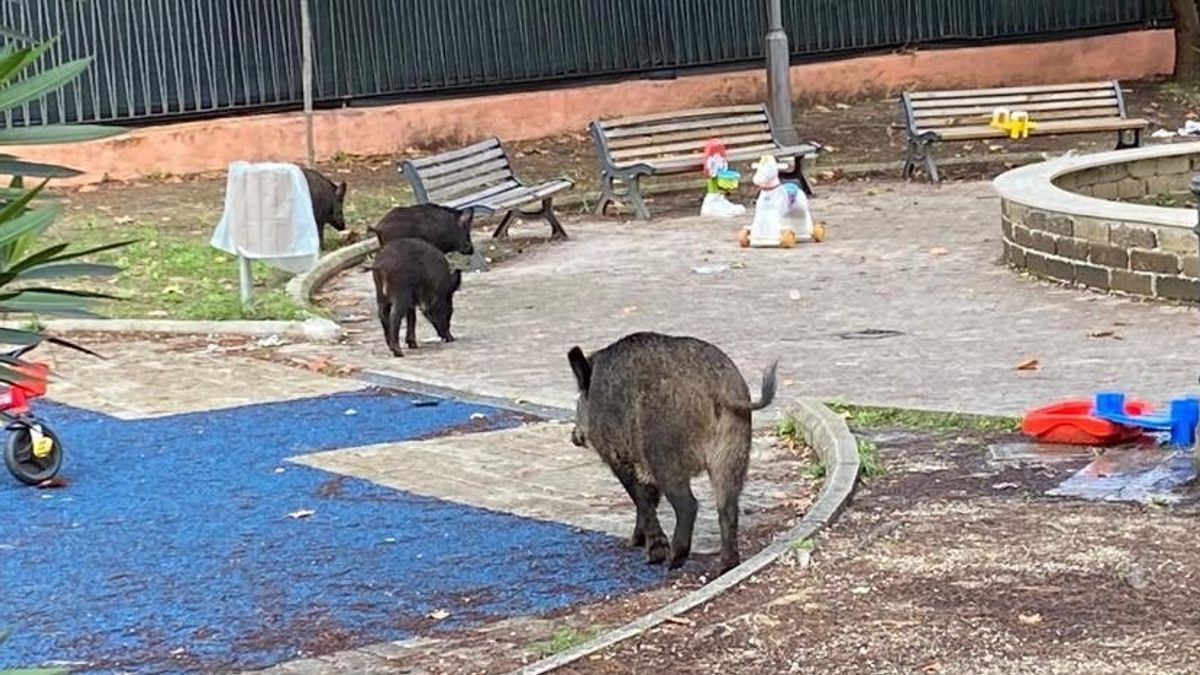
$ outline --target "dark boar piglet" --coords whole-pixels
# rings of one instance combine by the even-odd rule
[[[377,236],[381,247],[395,240],[403,238],[417,238],[425,241],[444,253],[457,252],[466,255],[472,255],[474,251],[471,238],[471,229],[474,211],[470,209],[460,210],[433,204],[418,205],[394,208],[385,214],[375,226],[367,228]]]
[[[774,399],[776,362],[764,370],[760,399],[752,402],[746,382],[730,358],[718,348],[699,339],[645,332],[628,335],[588,357],[576,346],[567,353],[579,390],[572,443],[593,449],[611,469],[636,505],[636,521],[630,544],[645,548],[648,562],[660,563],[669,558],[671,569],[680,566],[688,559],[698,504],[689,485],[692,477],[706,471],[713,486],[721,533],[720,573],[726,572],[740,563],[738,544],[738,503],[748,468],[751,445],[751,412],[766,407]],[[661,495],[666,497],[675,511],[676,525],[669,547],[656,513]]]
[[[324,225],[329,225],[339,232],[344,231],[346,227],[344,216],[344,202],[348,187],[345,182],[335,183],[317,171],[301,167],[308,185],[318,234],[319,244],[322,248],[324,244]]]
[[[451,271],[444,254],[423,240],[408,238],[391,241],[378,252],[372,266],[378,312],[388,347],[396,357],[404,356],[399,344],[400,321],[407,319],[405,342],[410,349],[418,348],[415,328],[416,312],[418,308],[435,329],[438,336],[445,342],[452,342],[454,338],[449,330],[453,309],[453,296],[461,284],[462,275],[460,270]]]

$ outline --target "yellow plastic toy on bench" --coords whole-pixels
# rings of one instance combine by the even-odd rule
[[[1036,123],[1030,120],[1028,113],[1024,111],[1010,111],[1005,108],[994,108],[989,126],[1007,131],[1011,140],[1028,138],[1029,132],[1037,127]]]

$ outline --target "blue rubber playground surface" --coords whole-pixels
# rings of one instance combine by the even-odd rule
[[[602,534],[418,496],[283,461],[298,454],[433,436],[467,423],[495,430],[519,424],[518,417],[498,409],[374,390],[132,421],[46,402],[37,408],[60,435],[67,451],[68,488],[44,491],[21,486],[5,472],[0,474],[0,627],[12,633],[0,647],[0,669],[57,661],[73,663],[75,672],[155,673],[259,668],[297,657],[408,637],[415,633],[468,627],[490,619],[544,612],[613,594],[641,589],[662,581],[661,571],[642,565],[641,556]],[[288,517],[301,509],[314,511],[307,518]],[[487,420],[471,422],[472,413],[483,413]]]

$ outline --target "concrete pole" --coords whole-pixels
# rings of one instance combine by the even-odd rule
[[[302,44],[302,72],[306,143],[306,165],[311,169],[315,163],[315,145],[313,123],[313,95],[312,28],[311,24],[309,0],[300,0]]]
[[[792,98],[790,84],[790,52],[787,35],[783,28],[781,0],[766,0],[768,16],[768,30],[765,40],[768,98],[768,110],[781,142],[790,144],[798,142],[798,135],[794,127],[792,108]]]

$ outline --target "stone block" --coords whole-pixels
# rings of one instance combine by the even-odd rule
[[[1144,179],[1131,177],[1121,180],[1117,185],[1117,196],[1121,199],[1130,199],[1144,197],[1146,194],[1146,184]]]
[[[1012,228],[1013,232],[1013,241],[1017,244],[1025,248],[1029,248],[1033,246],[1033,242],[1032,231],[1022,225],[1018,224],[1014,221]]]
[[[1072,262],[1058,257],[1047,257],[1046,262],[1046,275],[1051,278],[1067,282],[1075,282],[1075,267]]]
[[[1110,239],[1110,225],[1108,222],[1092,218],[1082,217],[1074,217],[1073,228],[1073,232],[1075,237],[1089,240],[1095,242],[1108,243]]]
[[[1200,282],[1195,279],[1188,279],[1176,276],[1161,276],[1156,279],[1155,289],[1157,297],[1178,301],[1193,302],[1200,302]]]
[[[1110,228],[1109,238],[1112,244],[1125,248],[1133,248],[1152,249],[1157,247],[1155,231],[1146,227],[1141,227],[1124,224],[1118,224]]]
[[[1111,270],[1110,275],[1110,290],[1136,295],[1149,296],[1154,294],[1154,278],[1151,274],[1131,272],[1120,270]]]
[[[1106,182],[1102,183],[1098,183],[1092,186],[1092,196],[1099,199],[1110,200],[1118,199],[1119,194],[1118,183],[1112,182]]]
[[[1148,159],[1144,159],[1128,163],[1128,169],[1130,177],[1139,178],[1145,178],[1158,175],[1158,160],[1153,158]]]
[[[1062,257],[1083,261],[1088,260],[1091,244],[1086,240],[1068,237],[1060,237],[1057,243],[1056,254]]]
[[[1129,264],[1127,250],[1123,248],[1106,244],[1092,243],[1090,247],[1089,255],[1088,259],[1091,263],[1114,269],[1127,269]]]
[[[1107,290],[1110,288],[1110,272],[1107,268],[1081,263],[1074,263],[1074,277],[1076,282],[1092,288]]]
[[[1021,269],[1025,269],[1027,265],[1025,249],[1016,244],[1009,244],[1007,251],[1007,260],[1011,266]]]
[[[1056,254],[1058,237],[1040,230],[1028,230],[1032,241],[1031,246],[1035,250],[1050,254]]]
[[[1157,248],[1176,253],[1196,253],[1200,248],[1197,237],[1189,228],[1160,226],[1155,229]]]
[[[1190,173],[1190,157],[1186,156],[1165,157],[1157,160],[1157,167],[1155,173],[1160,176],[1182,175]]]
[[[1047,265],[1047,257],[1043,254],[1032,251],[1026,251],[1026,260],[1025,269],[1032,274],[1043,277],[1048,276]]]
[[[1129,255],[1131,269],[1135,271],[1142,271],[1173,275],[1179,273],[1179,260],[1176,254],[1159,250],[1152,250],[1132,249]]]
[[[1200,258],[1196,255],[1181,255],[1179,258],[1181,271],[1182,275],[1195,279],[1200,277]]]

